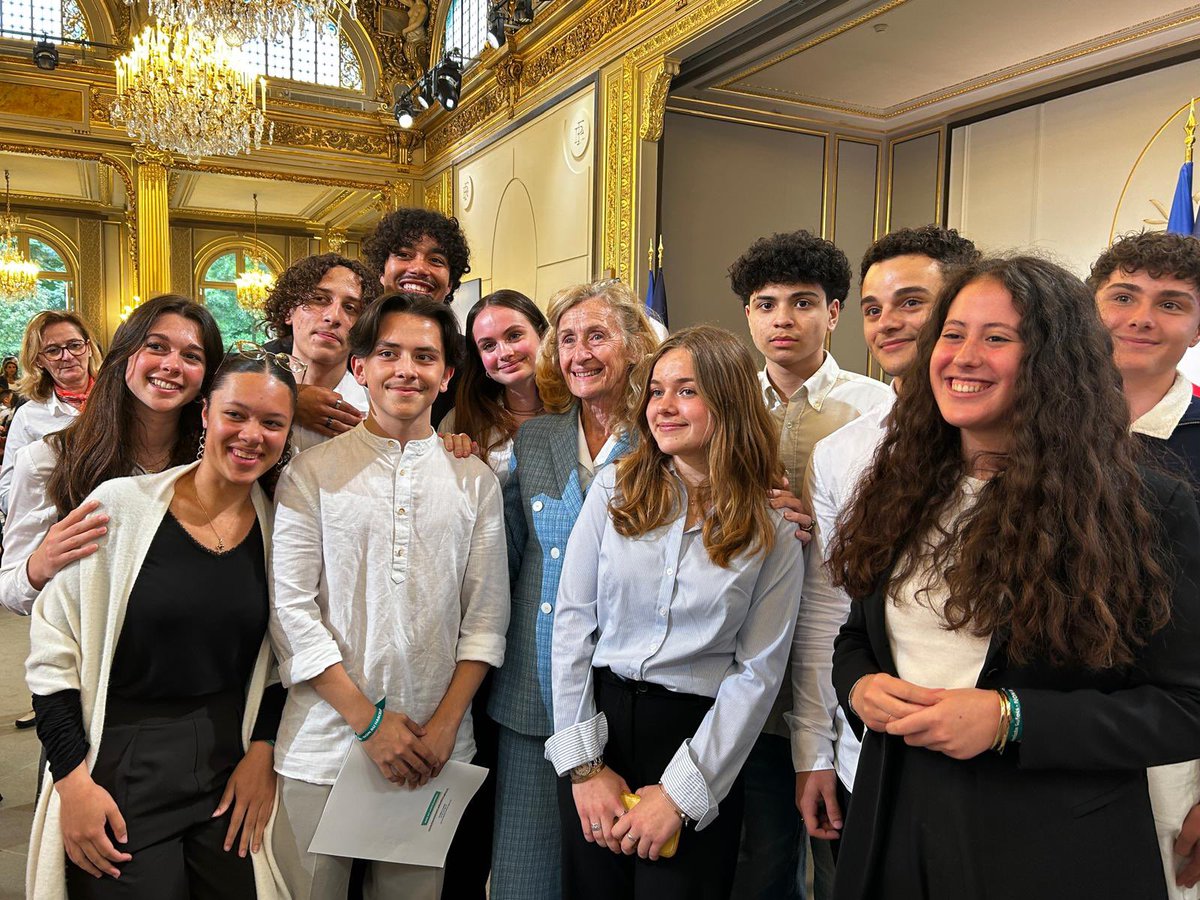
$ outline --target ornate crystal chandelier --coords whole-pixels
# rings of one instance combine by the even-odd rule
[[[114,119],[123,120],[130,136],[149,144],[185,155],[192,163],[207,155],[234,155],[260,148],[265,125],[266,79],[238,67],[229,48],[191,27],[175,29],[162,25],[150,25],[137,36],[130,50],[116,61],[117,97],[112,109]],[[273,139],[273,124],[268,131],[268,143]]]
[[[256,192],[253,196],[254,204],[254,225],[252,253],[246,257],[245,270],[236,278],[236,299],[243,308],[255,312],[261,313],[265,311],[266,301],[275,284],[275,279],[266,269],[259,257],[257,234],[258,200]]]
[[[18,223],[17,217],[11,214],[10,191],[10,172],[6,169],[4,173],[5,181],[5,214],[0,220],[0,293],[0,298],[9,301],[17,301],[33,296],[36,290],[39,267],[20,253],[16,230]]]
[[[191,27],[210,35],[222,38],[229,47],[238,47],[250,40],[280,41],[290,37],[302,29],[307,21],[314,20],[319,24],[327,21],[339,26],[342,7],[337,0],[149,0],[149,11],[161,24],[176,28]],[[352,18],[356,16],[355,3],[350,0],[349,11]]]

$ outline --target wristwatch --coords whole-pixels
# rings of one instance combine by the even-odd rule
[[[573,768],[568,772],[568,776],[572,784],[577,784],[582,783],[592,778],[605,768],[604,758],[600,756],[585,763]]]

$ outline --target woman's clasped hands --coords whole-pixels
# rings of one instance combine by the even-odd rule
[[[956,759],[970,759],[991,748],[994,744],[1000,721],[1001,707],[995,691],[979,689],[940,689],[923,687],[883,673],[876,673],[861,677],[853,687],[849,698],[852,709],[870,730],[903,738],[907,745],[937,751]]]
[[[673,804],[659,784],[643,787],[636,791],[641,800],[632,810],[626,811],[622,797],[630,791],[625,779],[606,767],[589,780],[571,786],[585,840],[607,846],[613,853],[636,854],[645,859],[657,860],[663,847],[682,828],[682,821]]]

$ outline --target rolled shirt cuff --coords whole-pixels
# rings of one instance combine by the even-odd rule
[[[480,634],[460,637],[456,653],[456,661],[478,661],[486,663],[494,668],[498,668],[503,664],[506,646],[506,637],[502,634]]]
[[[835,743],[824,735],[815,733],[804,728],[795,717],[788,715],[790,730],[790,745],[794,772],[804,772],[835,768]]]
[[[608,740],[608,729],[606,715],[601,712],[590,719],[576,724],[553,734],[545,743],[545,758],[551,762],[559,776],[565,775],[574,768],[602,756]]]
[[[718,813],[718,804],[705,779],[692,758],[688,743],[684,741],[662,774],[662,786],[672,801],[694,822],[697,830],[703,829],[715,819]]]
[[[17,566],[13,571],[15,590],[11,592],[12,596],[4,596],[3,604],[13,612],[22,615],[30,615],[35,601],[40,594],[39,590],[33,587],[29,580],[27,569],[27,562]]]
[[[284,687],[290,689],[295,685],[310,680],[330,667],[344,661],[335,641],[330,640],[329,642],[303,651],[286,660],[280,660],[278,664],[279,678]]]

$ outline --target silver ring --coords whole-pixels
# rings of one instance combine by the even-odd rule
[[[639,839],[638,837],[634,836],[630,833],[628,833],[624,836],[623,840],[632,840],[634,844],[637,844]]]
[[[327,429],[331,429],[332,425],[332,417],[326,417],[324,425]]]
[[[334,406],[335,410],[339,410],[341,401],[339,397],[335,402]]]
[[[591,825],[591,831],[594,833],[601,831],[601,824],[597,822],[593,822]]]

